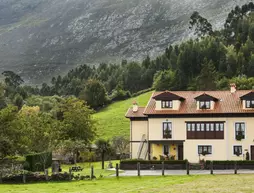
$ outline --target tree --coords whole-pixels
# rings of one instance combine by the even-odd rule
[[[4,87],[0,82],[0,110],[6,107],[7,105],[5,101],[5,97],[4,94],[5,90],[4,92]]]
[[[113,136],[112,143],[112,148],[115,149],[116,153],[119,153],[121,156],[124,152],[125,154],[128,150],[127,149],[129,145],[130,142],[129,141],[126,137],[122,136],[115,136],[114,138]]]
[[[22,147],[26,144],[22,143],[22,139],[23,135],[22,134],[22,130],[20,130],[15,126],[14,121],[17,119],[18,111],[17,107],[10,105],[5,108],[1,110],[0,111],[0,159],[2,159],[7,156],[13,155],[18,152],[21,153],[23,149]]]
[[[5,77],[5,82],[6,86],[10,87],[14,87],[15,88],[19,86],[24,82],[22,78],[18,75],[11,71],[5,71],[2,73]]]
[[[157,73],[154,78],[153,88],[154,88],[159,91],[166,90],[171,90],[173,87],[174,86],[175,74],[173,71],[169,70],[165,71],[162,71]]]
[[[213,31],[211,23],[209,23],[207,19],[203,18],[199,13],[195,11],[191,16],[190,19],[191,19],[190,22],[190,29],[193,29],[195,25],[195,34],[199,36],[200,37],[202,37],[206,35],[213,35],[214,32]]]
[[[63,116],[59,118],[62,122],[61,136],[61,140],[68,140],[76,144],[84,144],[84,146],[88,146],[91,143],[95,136],[95,122],[92,118],[93,110],[92,110],[88,107],[84,101],[74,98],[67,98],[65,101],[64,100],[60,106],[59,112]],[[74,154],[76,158],[78,153],[78,148],[72,148],[75,150]],[[76,145],[72,145],[73,147]],[[79,145],[75,146],[78,147]]]
[[[86,102],[87,100],[87,104],[93,108],[98,108],[103,106],[108,103],[106,102],[108,101],[107,96],[106,90],[103,84],[99,80],[93,79],[89,79],[85,86],[85,89],[81,92],[80,97],[80,98],[85,100]]]
[[[16,94],[14,98],[14,102],[13,100],[14,105],[18,107],[20,109],[21,109],[24,103],[23,100],[22,96],[20,94]]]
[[[95,143],[97,147],[97,151],[96,149],[97,153],[99,153],[101,155],[102,163],[102,169],[104,169],[105,154],[109,154],[113,151],[112,150],[109,140],[102,139],[98,139]]]
[[[215,90],[216,88],[216,82],[217,73],[215,69],[214,65],[212,61],[210,61],[208,62],[205,58],[203,65],[202,64],[202,69],[199,76],[197,78],[197,85],[199,90]]]

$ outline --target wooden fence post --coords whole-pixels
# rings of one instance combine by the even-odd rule
[[[137,165],[138,176],[140,176],[140,162],[138,162]]]
[[[187,160],[186,165],[186,171],[188,176],[190,172],[189,173],[190,165],[189,167],[189,162]]]
[[[234,168],[234,174],[237,174],[237,161],[235,161]]]
[[[92,164],[91,169],[91,181],[94,177],[94,168]]]
[[[162,161],[162,176],[166,175],[165,174],[165,168],[164,161]]]
[[[210,164],[210,173],[213,174],[213,161],[211,161]]]
[[[116,177],[119,177],[119,164],[117,162],[116,167]]]
[[[72,168],[69,168],[69,181],[73,180],[72,179]]]
[[[47,182],[48,180],[48,169],[45,169],[45,178]]]

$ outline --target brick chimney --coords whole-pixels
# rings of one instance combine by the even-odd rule
[[[236,84],[235,83],[231,83],[230,86],[230,90],[231,94],[235,93],[236,91]]]
[[[138,105],[136,101],[134,101],[133,104],[133,112],[137,112],[138,110]]]

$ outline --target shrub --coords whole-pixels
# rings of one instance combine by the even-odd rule
[[[163,162],[159,160],[144,160],[132,159],[130,160],[123,160],[119,163],[122,164],[137,164],[139,162],[141,164],[160,164]],[[187,160],[164,160],[164,163],[167,164],[186,164]]]
[[[25,167],[26,170],[33,171],[33,172],[38,171],[43,171],[44,169],[44,165],[45,163],[45,168],[47,168],[51,166],[52,164],[52,152],[44,152],[46,153],[31,154],[27,155],[26,158],[27,165]]]
[[[220,161],[214,160],[216,161],[213,161],[214,166],[215,164],[218,165],[235,165],[233,164],[237,163],[237,165],[254,165],[254,160],[241,160],[237,161],[233,160],[224,160]],[[210,159],[209,161],[208,159],[206,162],[207,165],[211,163]]]
[[[137,92],[133,94],[132,93],[132,97],[135,97],[140,95],[151,91],[155,89],[151,88],[147,88],[149,89],[142,90]]]

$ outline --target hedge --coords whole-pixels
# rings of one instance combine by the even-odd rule
[[[160,163],[164,162],[164,164],[186,164],[187,162],[187,160],[166,160],[162,161],[158,160],[141,160],[134,159],[130,160],[123,160],[119,163],[122,164],[137,164],[139,162],[141,164],[162,164]]]
[[[215,160],[214,162],[213,160],[213,164],[216,165],[216,164],[219,165],[231,165],[235,164],[236,161],[237,163],[237,165],[254,165],[254,160],[248,161],[250,160],[227,160],[221,161]],[[206,163],[208,166],[211,162],[210,160],[207,160]]]
[[[52,152],[47,152],[43,153],[31,154],[25,156],[26,158],[27,165],[25,167],[26,170],[35,172],[38,171],[43,171],[44,169],[44,164],[43,157],[47,158],[46,159],[45,168],[47,168],[51,166],[52,164]]]

